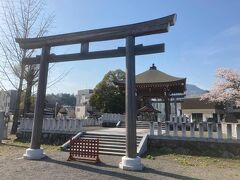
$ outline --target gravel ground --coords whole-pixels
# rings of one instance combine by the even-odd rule
[[[42,160],[34,161],[25,160],[21,158],[25,150],[28,146],[28,144],[12,144],[8,142],[4,142],[7,144],[0,144],[0,173],[1,175],[0,179],[6,180],[17,179],[44,179],[49,180],[54,179],[99,179],[97,180],[106,179],[155,179],[153,180],[162,179],[240,179],[240,160],[214,159],[184,156],[185,155],[166,155],[156,156],[154,160],[143,158],[142,161],[145,167],[144,171],[138,172],[124,171],[118,168],[118,164],[120,161],[121,157],[117,156],[100,156],[101,162],[99,164],[83,162],[67,161],[68,153],[59,151],[54,147],[47,146],[44,151],[48,156]]]

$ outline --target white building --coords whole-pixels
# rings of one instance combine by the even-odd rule
[[[199,97],[190,97],[188,98],[184,98],[184,100],[182,104],[181,105],[182,110],[182,114],[187,116],[192,122],[202,122],[211,121],[216,122],[221,119],[223,118],[223,113],[224,115],[223,108],[223,107],[214,103],[210,103],[206,101],[201,101]]]
[[[76,118],[80,119],[84,119],[87,115],[88,117],[88,111],[91,110],[92,110],[92,108],[89,103],[90,98],[93,93],[93,90],[91,89],[85,89],[83,90],[79,90],[77,95],[76,98],[76,103],[75,112]]]
[[[0,91],[0,111],[7,112],[14,112],[15,108],[16,100],[17,96],[17,92],[16,90],[2,91],[4,90]]]

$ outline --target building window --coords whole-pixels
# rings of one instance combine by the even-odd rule
[[[195,122],[202,122],[203,120],[203,114],[201,113],[192,113],[192,121]]]

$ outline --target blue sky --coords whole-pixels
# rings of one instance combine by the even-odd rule
[[[51,30],[50,34],[66,33],[127,24],[150,20],[176,13],[177,17],[176,25],[170,28],[170,32],[159,35],[148,36],[143,38],[137,38],[136,44],[142,43],[145,45],[160,43],[164,42],[166,49],[165,53],[141,56],[137,56],[136,61],[136,74],[140,73],[148,69],[151,64],[155,63],[158,69],[174,76],[183,77],[187,77],[187,83],[194,84],[204,89],[209,89],[212,85],[215,78],[215,72],[217,67],[224,67],[240,69],[240,1],[236,0],[193,0],[173,0],[169,1],[163,0],[84,0],[47,0],[46,5],[46,11],[55,14],[55,19],[54,26]],[[56,77],[65,72],[70,71],[61,82],[49,88],[48,93],[52,92],[57,93],[63,92],[76,94],[78,89],[93,88],[98,83],[109,70],[114,70],[119,68],[125,70],[125,58],[115,58],[90,61],[80,61],[68,63],[57,63],[54,67],[54,71],[50,73],[49,82]],[[124,40],[117,41],[91,44],[90,49],[95,50],[115,48],[119,46],[124,46]],[[63,53],[70,53],[79,51],[79,46],[68,46],[64,48],[55,48],[52,52]]]

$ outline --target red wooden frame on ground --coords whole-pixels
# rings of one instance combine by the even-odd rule
[[[70,155],[68,159],[68,161],[73,160],[87,160],[91,161],[100,162],[99,155],[99,139],[71,139],[70,142]]]

